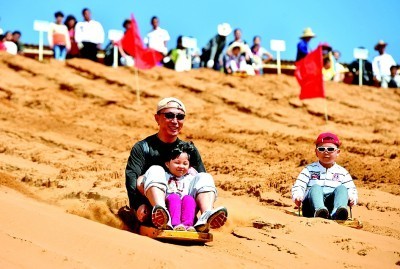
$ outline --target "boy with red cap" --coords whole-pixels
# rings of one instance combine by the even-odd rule
[[[331,218],[337,220],[347,220],[348,216],[347,204],[351,206],[356,205],[358,198],[358,193],[351,176],[347,170],[336,163],[336,159],[340,152],[339,148],[341,143],[338,137],[332,133],[326,132],[319,135],[315,142],[316,147],[315,151],[318,161],[308,165],[302,170],[292,188],[292,198],[297,206],[302,206],[303,217],[312,217]]]

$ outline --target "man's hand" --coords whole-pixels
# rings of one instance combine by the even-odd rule
[[[143,204],[139,206],[136,212],[137,217],[139,221],[143,223],[144,222],[149,218],[150,214],[150,210],[147,205]]]
[[[299,197],[295,198],[295,201],[294,201],[296,205],[296,206],[300,207],[302,203],[303,197]]]

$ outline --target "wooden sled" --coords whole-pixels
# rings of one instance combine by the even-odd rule
[[[183,231],[166,230],[162,230],[152,227],[142,225],[139,229],[139,234],[145,236],[161,241],[170,242],[182,243],[189,244],[204,244],[208,242],[213,242],[213,235],[210,233],[191,232]]]
[[[350,218],[346,220],[331,220],[341,225],[352,228],[358,229],[362,229],[363,227],[363,225],[361,221],[355,218]],[[298,216],[302,217],[302,213],[300,210],[300,214],[299,216],[299,211],[291,210],[285,210],[285,213],[296,216]]]

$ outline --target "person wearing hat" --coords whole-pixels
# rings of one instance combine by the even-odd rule
[[[298,61],[305,57],[310,51],[309,44],[310,40],[316,36],[315,33],[313,33],[312,29],[308,27],[303,30],[303,33],[301,37],[300,35],[300,40],[297,45],[297,52],[296,61]]]
[[[220,56],[225,47],[226,43],[226,38],[232,31],[231,26],[227,23],[223,23],[218,25],[217,30],[218,33],[212,38],[209,41],[206,45],[202,50],[202,54],[200,58],[201,61],[200,64],[201,67],[213,68],[215,70],[220,70],[222,66],[220,60]]]
[[[390,67],[392,66],[396,66],[396,63],[392,56],[388,54],[385,52],[387,44],[387,43],[382,40],[381,40],[375,45],[374,50],[378,51],[379,55],[375,56],[372,63],[372,67],[374,79],[381,87],[385,86],[384,80],[390,80]]]
[[[348,171],[344,168],[336,163],[336,160],[339,155],[341,143],[337,135],[329,132],[319,134],[315,142],[315,154],[319,160],[306,166],[299,175],[292,188],[292,199],[298,207],[302,206],[302,212],[304,217],[310,217],[331,218],[337,220],[347,220],[348,216],[348,205],[353,206],[357,204],[358,198],[358,193],[355,185]]]
[[[168,183],[165,177],[165,172],[167,169],[165,162],[170,152],[182,142],[178,137],[183,126],[186,114],[186,110],[185,106],[179,99],[172,97],[168,97],[159,101],[154,118],[158,125],[158,132],[138,142],[132,147],[125,171],[126,179],[126,185],[131,211],[141,223],[151,223],[159,229],[170,229],[172,228],[170,215],[166,207],[166,194]],[[228,213],[225,207],[213,208],[214,202],[217,196],[217,190],[212,176],[206,172],[203,162],[197,149],[193,144],[193,148],[190,153],[190,166],[194,168],[196,172],[193,180],[188,191],[195,199],[197,207],[202,213],[193,227],[200,232],[208,232],[209,228],[214,229],[221,227],[226,221]]]
[[[232,74],[238,72],[246,73],[246,66],[247,65],[245,57],[243,54],[245,51],[244,45],[242,43],[238,42],[232,42],[227,49],[225,61],[225,72],[228,74]]]

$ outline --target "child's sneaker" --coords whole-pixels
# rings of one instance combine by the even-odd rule
[[[195,230],[199,232],[203,232],[207,233],[208,232],[210,228],[215,229],[219,228],[224,225],[227,219],[227,214],[228,216],[227,209],[224,207],[219,207],[219,208],[211,210],[205,211],[200,217],[194,226]]]
[[[337,220],[347,220],[348,218],[348,211],[346,207],[339,207],[334,214],[333,213],[332,219]]]
[[[158,205],[157,205],[153,207],[152,214],[152,222],[156,228],[157,227],[159,229],[168,230],[172,230],[171,219],[168,211],[165,207]]]
[[[329,216],[329,211],[325,208],[319,208],[321,209],[317,209],[315,212],[314,217],[317,217],[327,219]]]
[[[183,224],[179,224],[177,225],[172,229],[175,231],[186,231],[186,229],[184,225]]]
[[[192,226],[187,226],[186,229],[187,232],[196,232],[196,229]]]

